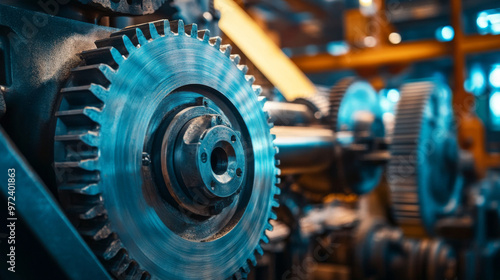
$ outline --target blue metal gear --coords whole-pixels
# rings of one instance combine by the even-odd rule
[[[388,168],[388,181],[390,185],[392,207],[396,220],[406,233],[414,236],[433,235],[435,222],[440,218],[453,213],[459,203],[462,186],[462,181],[458,166],[458,149],[455,125],[451,100],[452,96],[447,86],[439,82],[424,81],[405,84],[401,89],[401,98],[397,106],[395,127],[391,147],[391,158]]]
[[[376,91],[368,82],[357,79],[353,77],[347,77],[339,81],[331,88],[329,99],[330,111],[329,118],[331,127],[337,134],[337,140],[341,147],[349,148],[349,146],[359,144],[366,144],[363,139],[370,139],[381,138],[385,135],[384,131],[379,100]],[[347,188],[357,194],[364,194],[373,190],[379,184],[383,171],[384,166],[364,162],[360,160],[353,160],[356,156],[351,153],[346,153],[339,156],[337,168],[345,170],[339,172],[340,181]]]
[[[74,70],[69,85],[61,91],[61,103],[56,115],[58,119],[55,140],[55,165],[58,178],[61,203],[78,230],[109,271],[117,278],[136,279],[211,279],[244,278],[251,266],[256,264],[256,255],[262,255],[261,242],[269,242],[264,231],[273,229],[268,220],[277,218],[272,208],[279,206],[276,197],[281,192],[277,185],[279,170],[276,166],[274,139],[270,131],[272,124],[263,108],[266,99],[260,95],[260,87],[252,85],[255,78],[246,75],[247,67],[239,64],[239,55],[231,55],[230,45],[222,45],[219,37],[210,38],[208,29],[198,31],[196,25],[184,25],[182,21],[158,21],[125,29],[95,43],[99,48],[82,53],[84,64]],[[242,176],[240,189],[222,192],[224,197],[216,197],[218,184],[211,185],[213,193],[204,189],[210,203],[201,205],[192,192],[193,188],[181,182],[186,178],[179,170],[194,167],[180,157],[171,162],[165,160],[165,143],[172,140],[175,145],[185,137],[172,139],[168,133],[180,119],[188,119],[180,132],[185,133],[200,126],[189,126],[196,120],[211,129],[216,128],[233,135],[227,143],[241,141],[234,149],[242,147],[245,165],[239,170],[228,172],[231,176]],[[197,159],[197,164],[211,163],[203,153]],[[215,158],[216,168],[231,161],[229,154],[229,159],[222,157],[219,163]],[[177,172],[164,176],[173,164]],[[186,198],[193,200],[191,205],[184,205]],[[202,118],[212,116],[213,122]],[[180,188],[183,194],[175,193]],[[221,177],[218,172],[213,178]]]

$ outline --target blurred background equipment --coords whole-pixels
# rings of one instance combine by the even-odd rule
[[[14,200],[16,205],[3,215],[16,218],[15,274],[2,267],[0,279],[309,279],[313,280],[416,279],[500,279],[500,49],[500,3],[490,0],[113,0],[0,0],[0,196],[5,205]],[[9,252],[8,233],[0,229],[0,252]],[[12,186],[10,169],[16,170],[14,192]]]

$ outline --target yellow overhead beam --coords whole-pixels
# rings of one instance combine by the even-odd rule
[[[359,69],[367,67],[377,67],[394,64],[406,64],[451,55],[453,50],[453,42],[439,42],[435,40],[425,40],[421,41],[403,43],[396,45],[385,45],[357,50],[352,50],[344,55],[334,56],[327,53],[323,53],[312,55],[303,55],[291,58],[301,70],[307,73],[331,71],[345,69]],[[491,51],[500,49],[500,35],[467,35],[459,47],[464,53],[473,53]]]
[[[287,100],[293,100],[299,97],[306,97],[314,94],[316,90],[314,85],[305,75],[281,50],[254,21],[245,11],[232,0],[215,0],[215,7],[221,12],[221,18],[219,22],[219,26],[224,33],[250,60],[263,74],[270,82],[280,90]]]

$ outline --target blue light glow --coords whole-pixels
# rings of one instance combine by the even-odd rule
[[[483,69],[479,63],[474,63],[471,67],[469,71],[469,76],[464,85],[464,86],[467,91],[472,93],[477,96],[482,95],[486,87],[486,77],[485,73]]]
[[[438,41],[446,42],[447,41],[451,41],[454,37],[454,29],[450,26],[443,26],[445,27],[441,27],[436,30],[436,37]]]
[[[477,19],[476,18],[476,23],[479,29],[482,30],[487,28],[489,24],[487,18],[488,14],[484,12],[480,12],[482,13],[479,13]]]
[[[489,104],[490,110],[493,116],[496,117],[500,118],[500,92],[494,92],[490,97]]]
[[[332,41],[327,44],[327,49],[328,53],[335,56],[342,55],[348,52],[349,50],[349,46],[346,42],[342,41]]]
[[[489,75],[489,82],[491,85],[492,86],[496,88],[500,88],[500,64],[496,64],[498,65],[494,65]]]
[[[389,91],[388,89],[387,96],[388,100],[394,103],[397,103],[399,101],[400,97],[400,92],[396,89],[390,89]]]

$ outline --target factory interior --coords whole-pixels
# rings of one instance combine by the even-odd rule
[[[500,280],[500,2],[496,0],[0,0],[0,199],[2,207],[0,218],[0,280],[68,280],[219,280],[232,279],[269,280]]]

